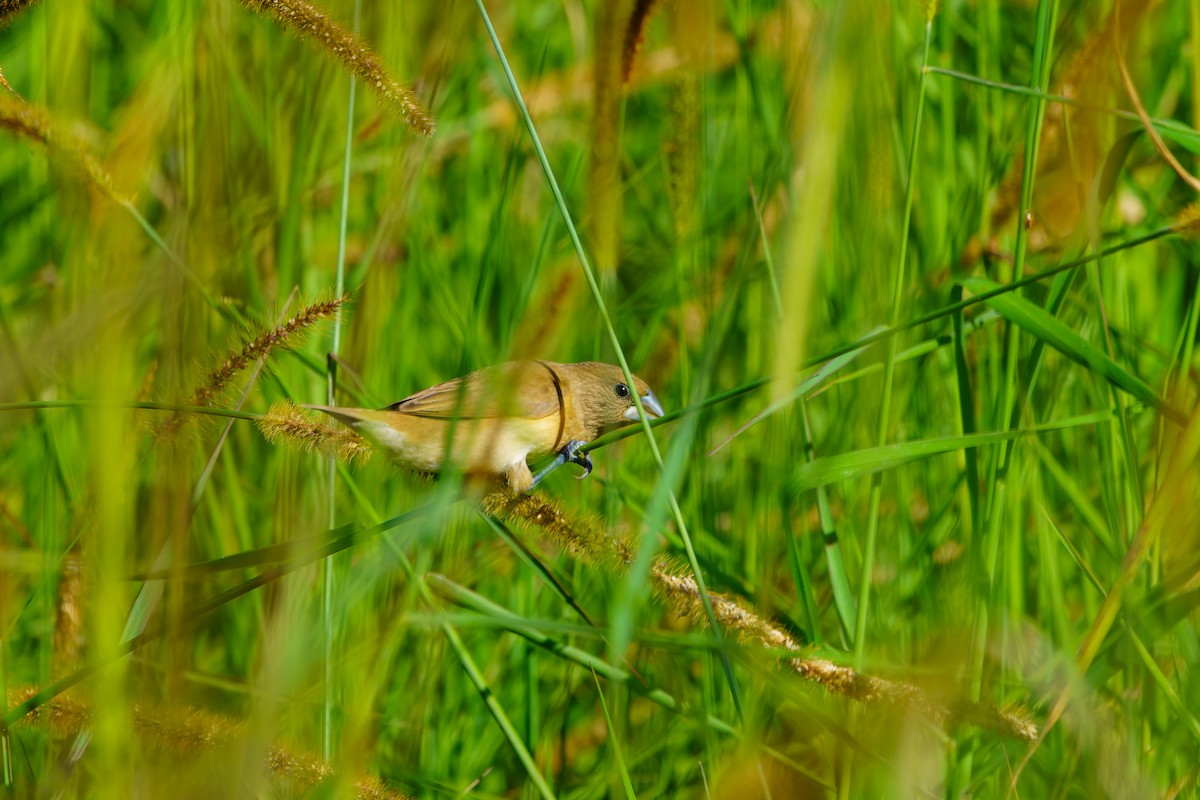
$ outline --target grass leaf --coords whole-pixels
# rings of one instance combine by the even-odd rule
[[[1038,339],[1074,361],[1092,370],[1108,381],[1177,424],[1184,424],[1187,416],[1169,404],[1141,379],[1120,365],[1065,324],[1034,304],[1012,293],[993,296],[985,302],[1007,319]],[[998,284],[980,277],[970,277],[963,283],[972,292],[979,294],[999,288]]]

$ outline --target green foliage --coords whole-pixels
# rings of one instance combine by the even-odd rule
[[[1109,3],[941,2],[928,27],[925,4],[485,2],[503,59],[474,3],[44,1],[0,3],[0,187],[0,682],[8,701],[0,739],[0,797],[283,796],[925,796],[1124,797],[1196,796],[1200,646],[1194,631],[1200,526],[1196,412],[1200,296],[1192,193],[1140,131],[1116,69]],[[538,491],[557,502],[512,527],[473,507],[473,488],[401,474],[378,457],[334,465],[358,440],[326,441],[291,402],[337,404],[379,406],[484,365],[521,358],[628,362],[674,415],[606,437],[590,448],[597,471],[578,484],[560,469]],[[1120,45],[1153,123],[1187,168],[1194,168],[1200,100],[1196,4],[1123,2]],[[545,163],[513,99],[506,68],[520,87]],[[1035,745],[1021,739],[1025,716],[1043,735]]]

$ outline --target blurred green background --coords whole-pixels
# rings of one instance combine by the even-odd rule
[[[757,639],[713,633],[655,596],[645,573],[595,568],[526,531],[508,539],[451,492],[375,461],[333,472],[327,459],[264,440],[252,421],[205,417],[163,436],[164,411],[128,409],[132,402],[184,403],[231,351],[336,289],[341,260],[349,305],[239,377],[216,405],[259,413],[281,398],[323,404],[336,339],[339,404],[379,406],[476,368],[515,358],[617,360],[475,2],[322,3],[324,12],[365,39],[438,121],[434,137],[416,136],[326,51],[236,1],[48,0],[12,12],[0,34],[0,70],[12,88],[0,142],[0,405],[0,429],[0,676],[10,707],[81,668],[97,667],[36,714],[0,727],[4,791],[14,797],[367,796],[361,775],[418,797],[997,797],[1130,797],[1197,796],[1199,665],[1196,430],[1197,245],[1169,228],[1195,194],[1145,135],[1118,68],[1118,45],[1143,104],[1186,171],[1200,153],[1200,2],[1122,2],[1034,2],[887,3],[525,0],[486,4],[585,245],[623,352],[670,412],[764,378],[769,384],[655,430],[668,467],[659,470],[641,434],[595,452],[596,472],[578,484],[562,469],[538,491],[692,573],[667,497],[674,492],[708,587],[743,600],[822,658],[922,688],[936,704],[1020,707],[1047,734],[1037,747],[965,722],[838,696],[803,678]],[[301,567],[263,586],[200,613],[206,601],[259,575],[262,565],[141,583],[135,573],[254,551],[400,515],[440,496],[435,512]],[[1104,252],[1083,265],[1003,296],[1017,305],[980,303],[884,338],[801,401],[788,394],[809,366],[883,325],[905,326],[985,287]],[[47,147],[11,120],[23,101],[45,109],[56,133]],[[91,185],[77,165],[93,152],[127,206]],[[147,624],[166,634],[113,661],[113,648]],[[599,679],[565,647],[629,673]],[[763,422],[709,453],[768,406]]]

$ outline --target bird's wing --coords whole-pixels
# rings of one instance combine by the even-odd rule
[[[460,419],[515,417],[538,419],[561,412],[561,389],[554,375],[547,366],[537,362],[511,362],[478,371],[431,387],[388,406],[387,410],[429,418]]]

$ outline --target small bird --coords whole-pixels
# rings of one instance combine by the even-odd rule
[[[584,467],[583,478],[593,470],[590,458],[577,450],[606,430],[639,420],[632,394],[637,393],[648,418],[662,417],[664,409],[646,383],[635,376],[630,388],[620,367],[595,361],[568,364],[545,361],[521,361],[489,367],[426,389],[380,410],[311,405],[306,407],[327,413],[390,452],[399,465],[421,472],[439,472],[449,463],[468,475],[504,478],[515,493],[528,492],[537,482],[526,459],[558,453],[561,459]]]

